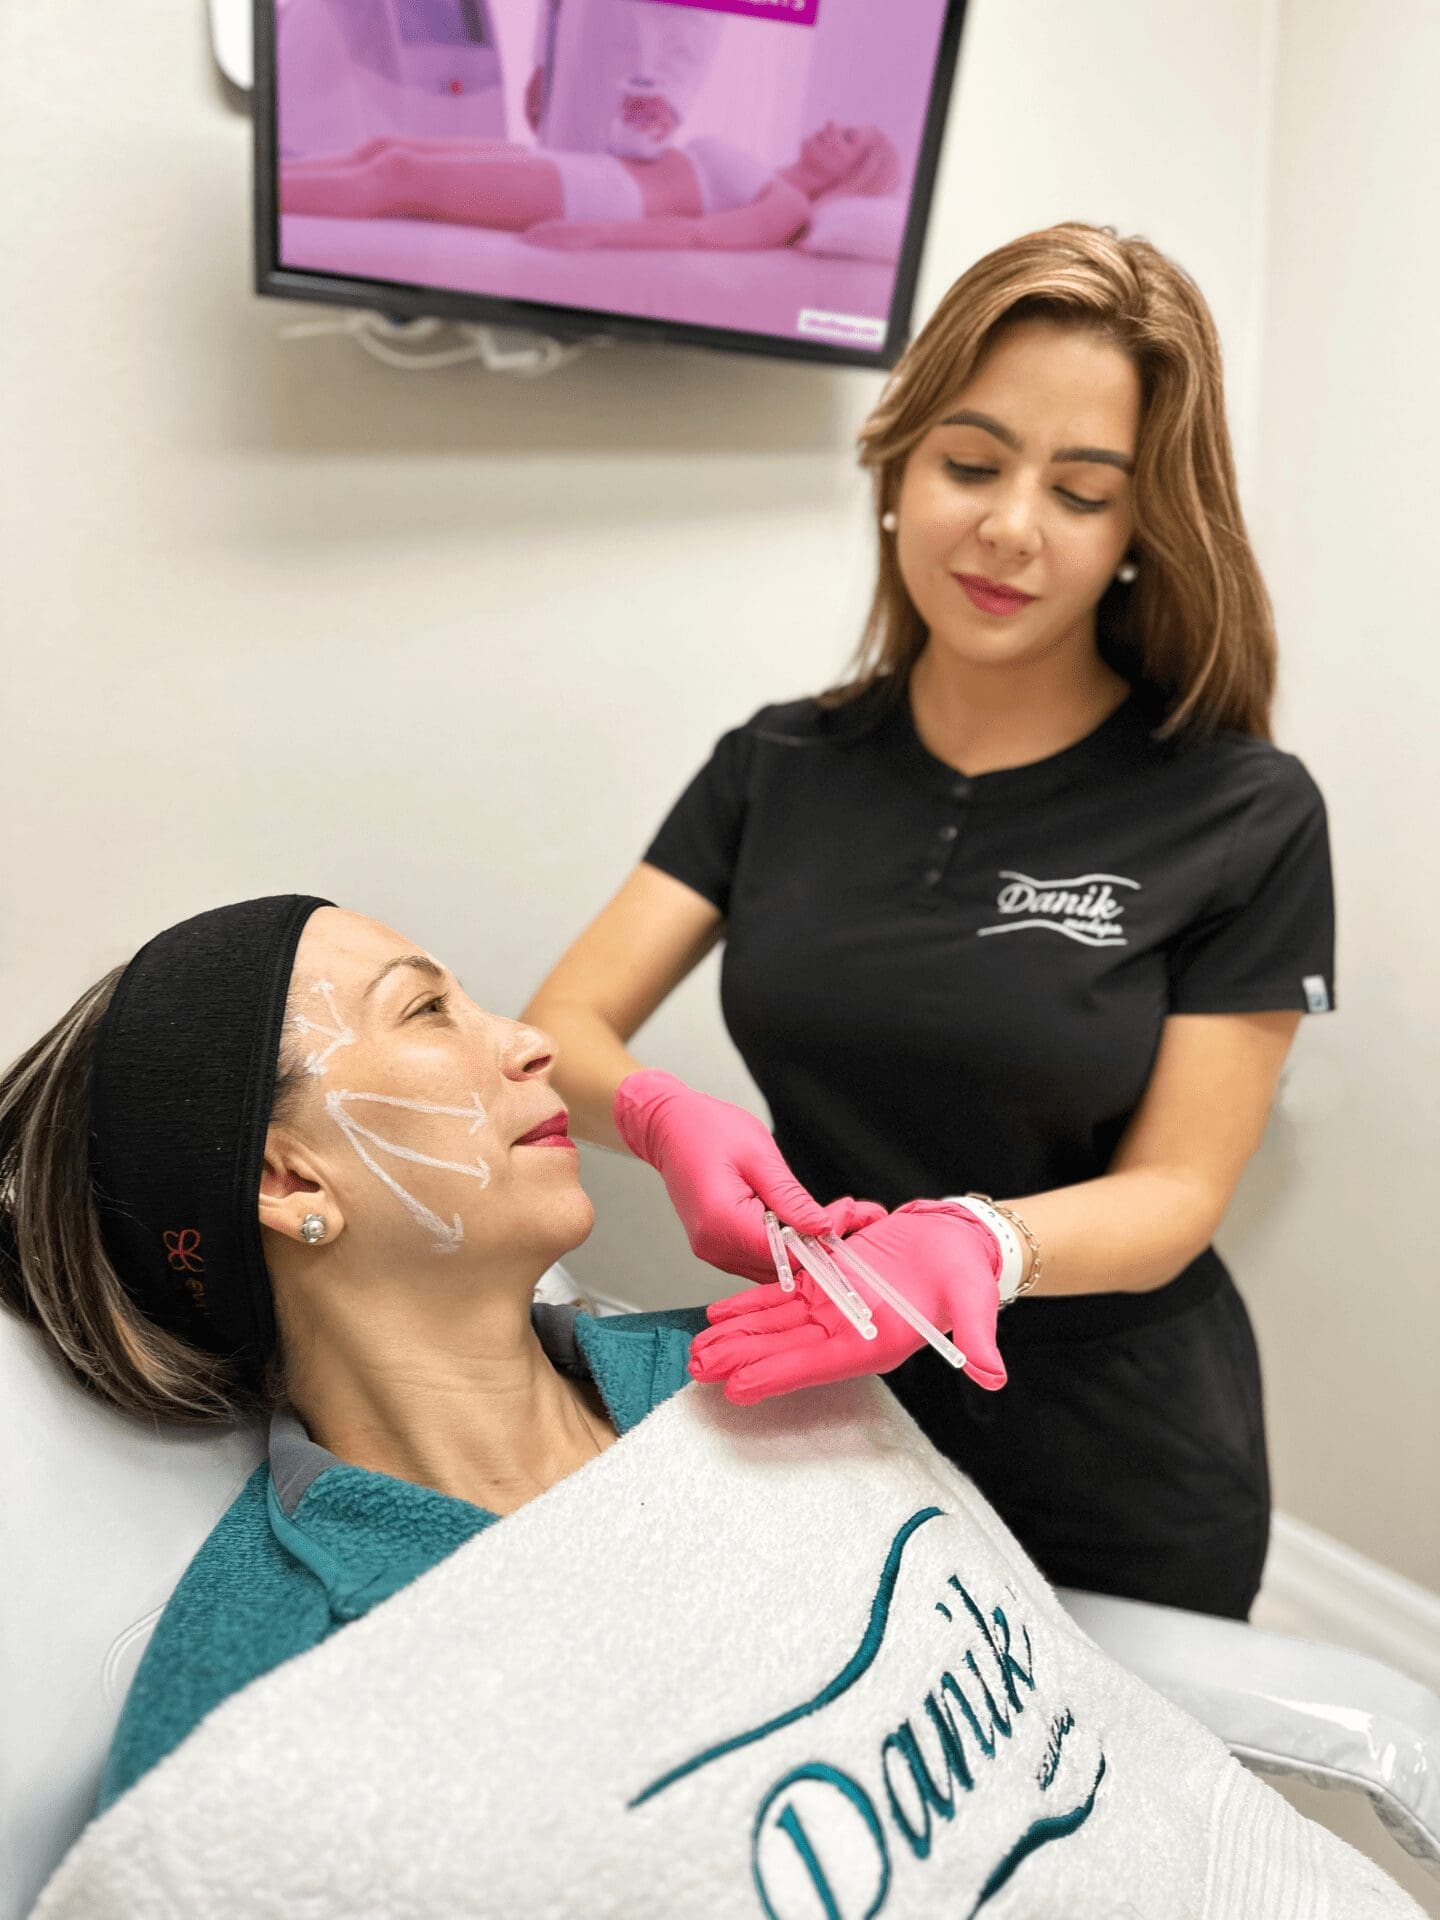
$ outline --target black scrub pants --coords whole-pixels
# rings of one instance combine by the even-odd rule
[[[971,1476],[1052,1583],[1244,1619],[1258,1590],[1268,1542],[1270,1501],[1259,1362],[1248,1314],[1221,1260],[1210,1250],[1173,1282],[1150,1293],[1023,1299],[1001,1312],[998,1338],[1009,1381],[999,1392],[986,1392],[924,1348],[887,1377],[890,1386],[938,1448]]]

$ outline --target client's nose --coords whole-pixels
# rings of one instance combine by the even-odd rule
[[[508,1078],[519,1081],[542,1076],[552,1070],[557,1054],[556,1045],[549,1035],[538,1029],[522,1023],[507,1022],[507,1031],[502,1041],[500,1064],[502,1073]]]

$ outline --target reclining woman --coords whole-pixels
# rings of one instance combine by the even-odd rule
[[[1021,1871],[1039,1910],[1110,1920],[1120,1874],[1139,1911],[1191,1911],[1217,1873],[1245,1910],[1283,1851],[1298,1903],[1329,1885],[1355,1920],[1416,1912],[1368,1863],[1300,1820],[1205,1733],[1086,1642],[978,1494],[870,1378],[748,1407],[706,1394],[677,1399],[703,1309],[612,1317],[533,1304],[537,1278],[592,1226],[543,1034],[481,1010],[441,963],[383,925],[303,895],[224,906],[168,929],[90,991],[0,1079],[0,1298],[36,1325],[87,1388],[131,1412],[191,1422],[272,1411],[269,1454],[200,1549],[164,1611],[121,1714],[94,1824],[42,1894],[36,1920],[305,1910],[315,1920],[372,1912],[569,1912],[579,1884],[594,1915],[764,1912],[837,1911],[978,1912]],[[797,1224],[849,1236],[894,1272],[916,1210],[953,1221],[953,1259],[986,1229],[947,1202],[817,1204],[795,1189]]]
[[[630,161],[608,155],[539,150],[513,143],[377,137],[348,154],[283,161],[279,190],[281,213],[353,218],[413,218],[521,232],[532,242],[558,248],[770,249],[786,246],[806,232],[816,203],[832,194],[886,196],[897,190],[903,173],[895,146],[879,127],[828,123],[803,141],[795,161],[778,168],[715,136],[664,149],[654,160]]]
[[[0,1080],[0,1298],[40,1327],[83,1384],[122,1409],[165,1420],[225,1420],[270,1411],[269,1467],[258,1469],[182,1579],[137,1673],[105,1772],[102,1808],[164,1756],[219,1700],[363,1614],[480,1531],[597,1456],[686,1381],[690,1337],[706,1323],[703,1309],[603,1318],[531,1302],[540,1274],[588,1236],[594,1216],[550,1076],[555,1051],[543,1033],[481,1010],[446,969],[386,927],[308,897],[280,896],[213,910],[156,936],[124,971],[104,978]],[[840,1204],[816,1214],[842,1232],[882,1211]]]

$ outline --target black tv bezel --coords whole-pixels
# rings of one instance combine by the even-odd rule
[[[397,321],[432,317],[518,327],[566,341],[604,336],[643,344],[682,345],[818,364],[886,371],[895,366],[910,338],[914,296],[933,200],[936,173],[957,66],[967,0],[946,0],[930,99],[918,157],[906,231],[895,279],[886,340],[872,349],[620,313],[290,268],[279,263],[274,155],[276,127],[274,0],[254,0],[254,185],[255,291],[261,296],[371,309]]]

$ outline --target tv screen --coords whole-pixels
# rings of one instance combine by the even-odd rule
[[[668,340],[833,363],[891,367],[904,347],[966,0],[256,0],[256,200],[258,288],[262,293],[372,308],[398,319],[433,315],[525,327],[568,339],[589,334]]]

